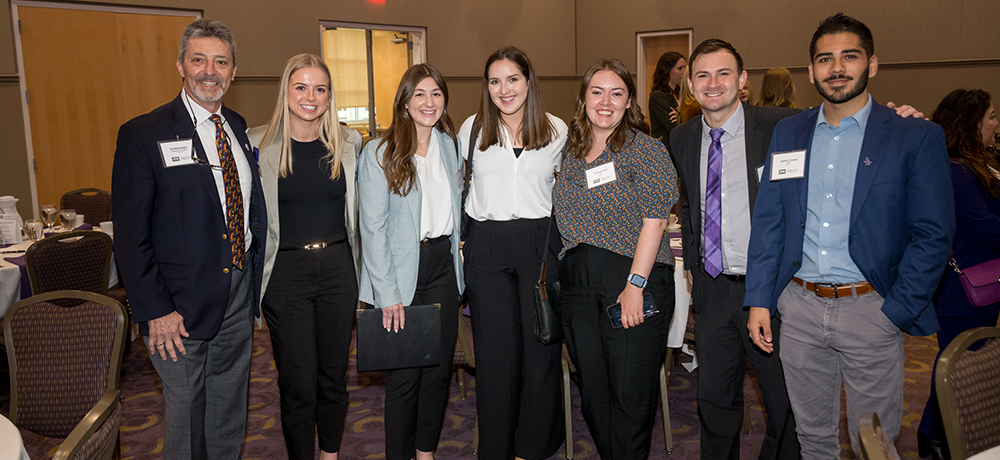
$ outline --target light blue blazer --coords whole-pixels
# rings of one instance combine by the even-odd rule
[[[384,149],[379,138],[367,143],[358,161],[358,186],[360,219],[359,228],[363,248],[359,292],[360,300],[379,308],[397,304],[410,305],[414,296],[417,283],[420,247],[419,237],[421,218],[421,190],[418,183],[405,197],[390,192],[381,162]],[[433,136],[438,145],[446,171],[452,172],[448,177],[452,198],[453,232],[450,239],[457,283],[458,293],[464,292],[464,283],[461,256],[459,250],[461,220],[461,197],[458,184],[461,165],[452,138],[435,128]]]

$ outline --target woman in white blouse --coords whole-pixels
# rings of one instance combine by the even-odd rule
[[[387,374],[385,405],[385,456],[387,460],[431,460],[438,444],[449,389],[451,365],[456,342],[459,296],[463,288],[459,242],[460,220],[460,195],[458,191],[459,158],[455,148],[453,125],[446,111],[448,99],[447,87],[441,74],[429,64],[419,64],[408,69],[401,79],[393,105],[393,121],[385,136],[367,143],[359,160],[358,184],[363,263],[360,282],[360,300],[382,309],[384,328],[396,331],[405,327],[404,305],[423,305],[437,303],[441,304],[441,364],[437,366],[390,370]]]
[[[477,408],[480,438],[479,459],[541,459],[553,455],[563,442],[560,429],[560,345],[541,345],[533,335],[533,287],[539,278],[543,253],[549,251],[547,280],[558,280],[556,257],[562,244],[553,224],[552,235],[547,235],[551,211],[551,192],[568,130],[565,122],[544,112],[536,76],[528,57],[519,48],[503,47],[491,55],[486,62],[480,110],[463,124],[459,133],[461,152],[473,170],[465,212],[475,221],[464,237],[465,275],[468,284],[477,366]]]

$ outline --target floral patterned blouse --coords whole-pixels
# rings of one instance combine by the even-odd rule
[[[646,134],[634,130],[627,135],[624,149],[616,153],[607,148],[589,165],[584,159],[565,156],[553,190],[553,199],[558,227],[563,239],[563,247],[560,258],[570,249],[580,244],[586,244],[606,249],[630,258],[634,256],[643,218],[666,219],[679,196],[676,171],[662,143]],[[612,162],[616,179],[588,189],[587,171],[608,164]],[[656,258],[657,262],[673,264],[673,256],[669,246],[669,238],[663,237]]]

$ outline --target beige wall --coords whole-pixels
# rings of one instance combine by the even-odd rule
[[[800,105],[815,105],[820,101],[805,76],[808,41],[818,21],[839,9],[864,21],[873,29],[882,69],[871,82],[871,91],[880,102],[890,100],[912,104],[929,114],[947,91],[960,86],[984,88],[1000,98],[1000,11],[995,0],[881,0],[843,0],[830,8],[798,0],[719,0],[707,3],[660,0],[629,0],[626,6],[599,0],[511,0],[498,7],[496,3],[459,0],[393,1],[378,5],[363,1],[294,0],[295,8],[269,0],[134,0],[103,3],[193,10],[226,23],[236,35],[239,45],[237,78],[225,102],[245,116],[251,126],[266,122],[274,106],[278,74],[287,58],[301,52],[320,53],[320,20],[427,27],[427,59],[448,78],[451,95],[450,114],[457,125],[479,107],[481,70],[486,56],[507,43],[523,48],[534,62],[549,111],[567,120],[572,115],[579,75],[600,57],[616,57],[635,69],[635,32],[692,28],[695,44],[711,36],[730,40],[741,52],[757,89],[764,69],[781,65],[793,70]],[[27,160],[10,13],[10,0],[4,0],[0,9],[0,139],[5,139],[0,154],[0,195],[12,194],[21,197],[21,215],[30,215]],[[981,60],[977,63],[945,65],[918,64],[943,60]]]

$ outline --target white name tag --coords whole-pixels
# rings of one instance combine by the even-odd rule
[[[804,178],[805,168],[806,150],[796,150],[798,151],[780,152],[772,153],[771,162],[770,180],[775,181]]]
[[[165,141],[159,141],[158,144],[164,167],[171,167],[194,164],[192,154],[193,144],[192,139],[181,139]]]
[[[613,161],[605,164],[586,170],[586,179],[588,188],[592,188],[617,180]]]

